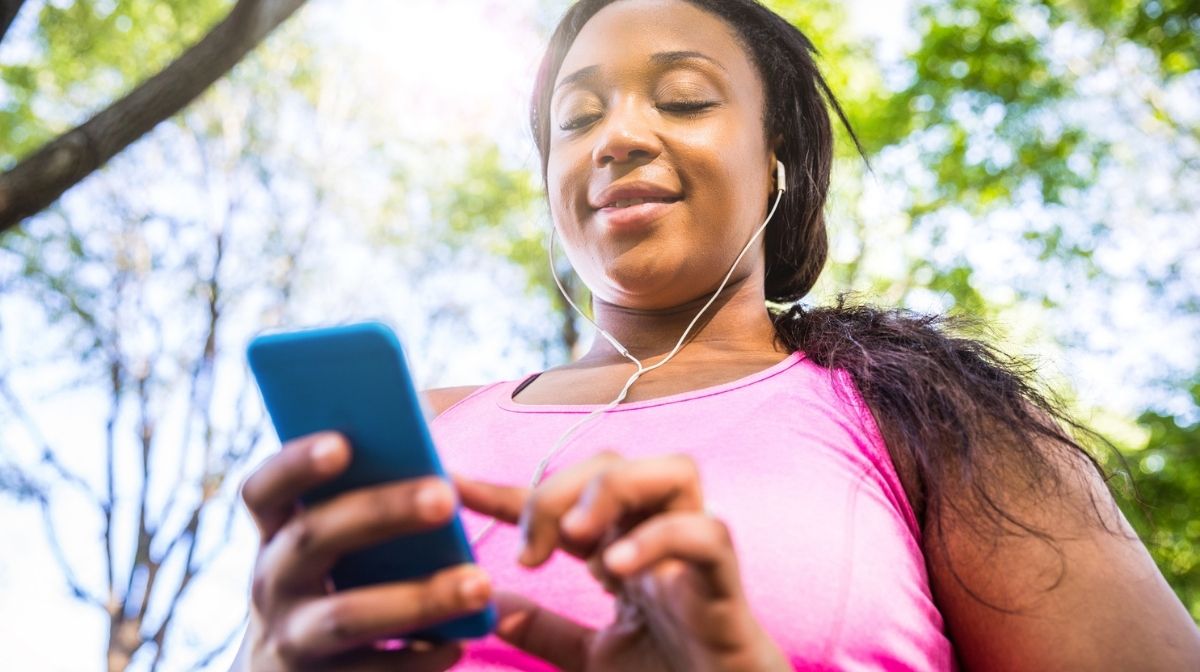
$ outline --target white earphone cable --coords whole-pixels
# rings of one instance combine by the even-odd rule
[[[564,432],[537,466],[531,479],[530,487],[537,486],[552,461],[562,450],[575,431],[592,419],[614,408],[625,399],[630,388],[641,375],[662,366],[681,350],[689,334],[700,318],[714,302],[729,281],[742,259],[767,226],[776,211],[785,190],[784,170],[781,163],[777,163],[777,173],[779,186],[774,204],[763,223],[759,226],[739,254],[716,290],[687,326],[672,350],[661,360],[647,367],[627,350],[617,339],[603,329],[590,317],[576,305],[562,285],[554,265],[554,229],[551,225],[548,246],[551,274],[560,292],[571,308],[590,323],[618,352],[636,365],[637,369],[627,380],[615,399],[583,417]],[[491,518],[471,539],[472,546],[479,543],[495,524],[496,518]]]

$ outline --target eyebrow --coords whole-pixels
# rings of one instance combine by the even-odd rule
[[[691,60],[702,60],[715,65],[722,70],[726,70],[722,64],[707,55],[697,51],[670,51],[666,52],[658,52],[650,56],[650,62],[658,66],[668,66]],[[595,77],[599,71],[599,65],[591,65],[580,69],[563,78],[554,88],[555,92],[562,87],[578,83]]]

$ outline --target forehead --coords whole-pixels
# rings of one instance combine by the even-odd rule
[[[697,52],[713,60],[736,87],[751,95],[761,96],[761,87],[758,76],[749,56],[737,40],[733,28],[720,18],[683,0],[619,0],[601,10],[586,23],[571,46],[559,70],[555,85],[582,68],[596,67],[603,76],[613,77],[644,72],[654,67],[653,55],[669,52]]]

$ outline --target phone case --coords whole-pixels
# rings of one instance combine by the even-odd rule
[[[334,430],[346,435],[353,449],[351,464],[341,476],[306,493],[301,500],[309,506],[353,489],[427,475],[445,476],[431,438],[420,396],[415,390],[401,345],[392,330],[381,323],[366,323],[267,335],[255,338],[248,347],[248,359],[281,442],[319,431]],[[402,537],[344,556],[331,571],[332,583],[339,590],[374,584],[420,578],[448,566],[475,561],[458,514],[443,528]],[[418,632],[396,634],[415,639],[436,640],[482,637],[494,628],[496,613],[491,604],[484,610]]]

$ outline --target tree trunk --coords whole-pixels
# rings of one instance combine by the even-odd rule
[[[53,203],[59,196],[162,121],[182,109],[234,66],[277,26],[303,5],[305,0],[239,0],[228,16],[201,40],[163,70],[77,128],[63,134],[0,176],[0,234]]]
[[[137,621],[125,618],[122,613],[122,603],[117,599],[116,611],[110,614],[110,631],[108,640],[107,661],[107,671],[112,672],[122,672],[127,669],[133,655],[142,643],[139,631],[140,625]]]

